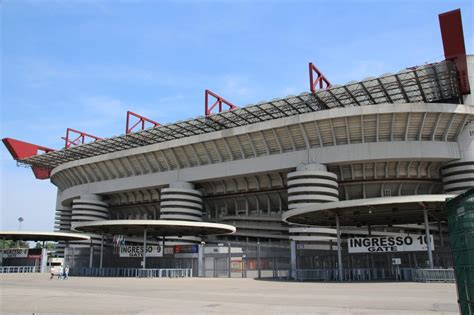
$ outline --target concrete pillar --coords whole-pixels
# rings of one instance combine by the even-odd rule
[[[40,258],[41,264],[40,271],[43,273],[48,271],[47,268],[47,259],[48,261],[47,249],[43,246],[41,254],[41,260]]]
[[[146,269],[146,256],[147,238],[147,229],[145,226],[143,234],[143,258],[142,269]]]
[[[440,221],[438,221],[438,226],[440,241],[441,247],[444,247],[444,242],[442,230],[442,226]]]
[[[70,252],[69,241],[66,241],[65,247],[64,258],[65,258],[64,261],[65,266],[64,267],[68,265],[70,265]]]
[[[341,236],[339,220],[339,216],[336,212],[336,223],[337,235],[338,255],[338,262],[339,276],[339,280],[342,281],[344,280],[343,277],[342,255],[341,240]]]
[[[228,277],[231,278],[231,245],[229,241],[228,246]]]
[[[202,242],[199,244],[198,261],[198,277],[203,277],[205,276],[204,265],[204,242]]]
[[[89,264],[89,268],[92,268],[93,264],[93,260],[94,248],[92,243],[92,239],[90,245],[90,251]]]
[[[103,264],[103,257],[104,241],[104,233],[102,232],[101,236],[101,240],[100,257],[100,264],[99,266],[102,270]]]
[[[162,238],[162,248],[163,258],[164,256],[165,242],[166,237],[164,235]]]
[[[258,240],[257,245],[257,255],[258,271],[258,277],[260,280],[261,276],[261,250],[260,243]]]
[[[434,268],[432,253],[432,248],[430,235],[429,230],[428,214],[428,210],[426,209],[424,209],[424,218],[425,230],[427,247],[429,263],[429,268],[432,269]]]
[[[296,253],[297,255],[296,249],[297,251],[296,245],[296,241],[292,240],[290,244],[290,262],[291,272],[290,270],[291,275],[290,275],[292,279],[296,280],[297,269],[296,262]]]

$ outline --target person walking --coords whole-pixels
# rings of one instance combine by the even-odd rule
[[[62,265],[59,266],[58,279],[62,279],[64,270]]]
[[[51,273],[50,280],[54,278],[54,267],[51,267],[50,270],[50,275]]]
[[[69,266],[67,265],[64,269],[64,273],[63,271],[64,276],[63,278],[64,280],[68,279],[69,270]]]

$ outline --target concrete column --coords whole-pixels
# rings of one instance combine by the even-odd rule
[[[339,217],[337,213],[336,214],[336,223],[337,235],[338,255],[338,262],[339,276],[339,280],[342,281],[343,281],[343,274],[342,257],[341,238],[340,226],[339,221]]]
[[[147,230],[145,227],[143,234],[143,260],[142,269],[146,269],[146,255],[147,239]]]
[[[101,240],[100,257],[100,264],[99,266],[102,270],[103,262],[103,257],[104,241],[104,233],[102,232],[101,236]]]
[[[48,272],[47,267],[47,259],[48,261],[47,249],[43,246],[41,254],[41,258],[40,260],[41,264],[41,268],[40,269],[42,273],[47,272]]]
[[[89,264],[89,268],[92,268],[93,264],[93,260],[94,248],[92,243],[92,239],[90,245],[90,251]]]
[[[66,242],[64,250],[64,268],[68,263],[68,257],[69,253],[68,242]]]
[[[432,269],[434,268],[432,253],[432,248],[430,235],[429,230],[428,214],[428,210],[426,209],[424,209],[424,218],[425,230],[427,247],[429,263],[429,268]]]
[[[166,237],[164,235],[162,238],[162,248],[163,258],[164,256],[165,242]]]
[[[228,277],[231,278],[231,245],[229,241],[228,246]]]
[[[70,267],[74,267],[75,263],[75,247],[71,247],[72,249],[72,260],[70,266]]]
[[[204,263],[203,259],[204,255],[204,245],[202,241],[200,245],[199,243],[198,261],[198,277],[204,277]]]
[[[260,280],[261,276],[261,260],[260,243],[258,240],[257,245],[257,255],[258,271],[258,277]]]
[[[69,241],[66,241],[65,249],[65,253],[64,254],[65,258],[64,262],[65,266],[64,267],[68,265],[70,265],[70,252]]]
[[[440,221],[438,221],[438,226],[440,241],[441,247],[444,247],[444,242],[442,230],[442,226]]]
[[[296,261],[296,253],[297,255],[296,248],[296,241],[292,240],[290,244],[290,266],[291,268],[290,275],[292,279],[296,280],[296,272],[297,274],[296,268],[297,270]]]

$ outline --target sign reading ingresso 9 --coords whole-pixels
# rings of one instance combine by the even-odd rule
[[[120,250],[119,253],[120,257],[143,257],[143,246],[120,246]],[[158,245],[149,245],[151,246],[146,246],[146,257],[163,257],[163,254],[162,247]]]
[[[373,237],[351,238],[348,239],[348,247],[349,253],[365,253],[388,252],[424,251],[428,250],[425,235],[418,235],[398,234],[400,235]],[[430,241],[432,250],[434,250],[434,244],[432,235],[430,235]]]
[[[12,248],[8,249],[5,249],[3,253],[3,257],[6,258],[27,258],[28,256],[28,248]]]

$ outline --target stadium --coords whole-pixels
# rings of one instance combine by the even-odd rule
[[[444,208],[444,202],[474,186],[474,101],[469,87],[474,85],[474,56],[466,55],[460,13],[456,10],[439,15],[445,60],[334,86],[314,64],[309,64],[309,91],[240,108],[209,89],[205,91],[205,108],[203,116],[164,125],[132,112],[128,112],[125,134],[103,139],[72,129],[67,130],[64,149],[56,150],[10,138],[2,139],[17,163],[31,167],[37,179],[48,179],[58,188],[55,227],[58,232],[88,233],[92,241],[59,242],[58,253],[70,261],[73,268],[141,268],[141,260],[131,256],[120,256],[121,247],[148,244],[162,247],[161,256],[147,258],[147,268],[192,268],[195,275],[237,277],[276,276],[288,271],[294,278],[313,279],[357,279],[364,280],[404,277],[403,270],[424,267],[453,267]],[[389,248],[406,237],[420,242],[416,249],[393,250]],[[153,228],[153,221],[167,221],[181,228]],[[364,241],[375,237],[387,241],[373,242],[358,251],[353,246],[363,247]]]

